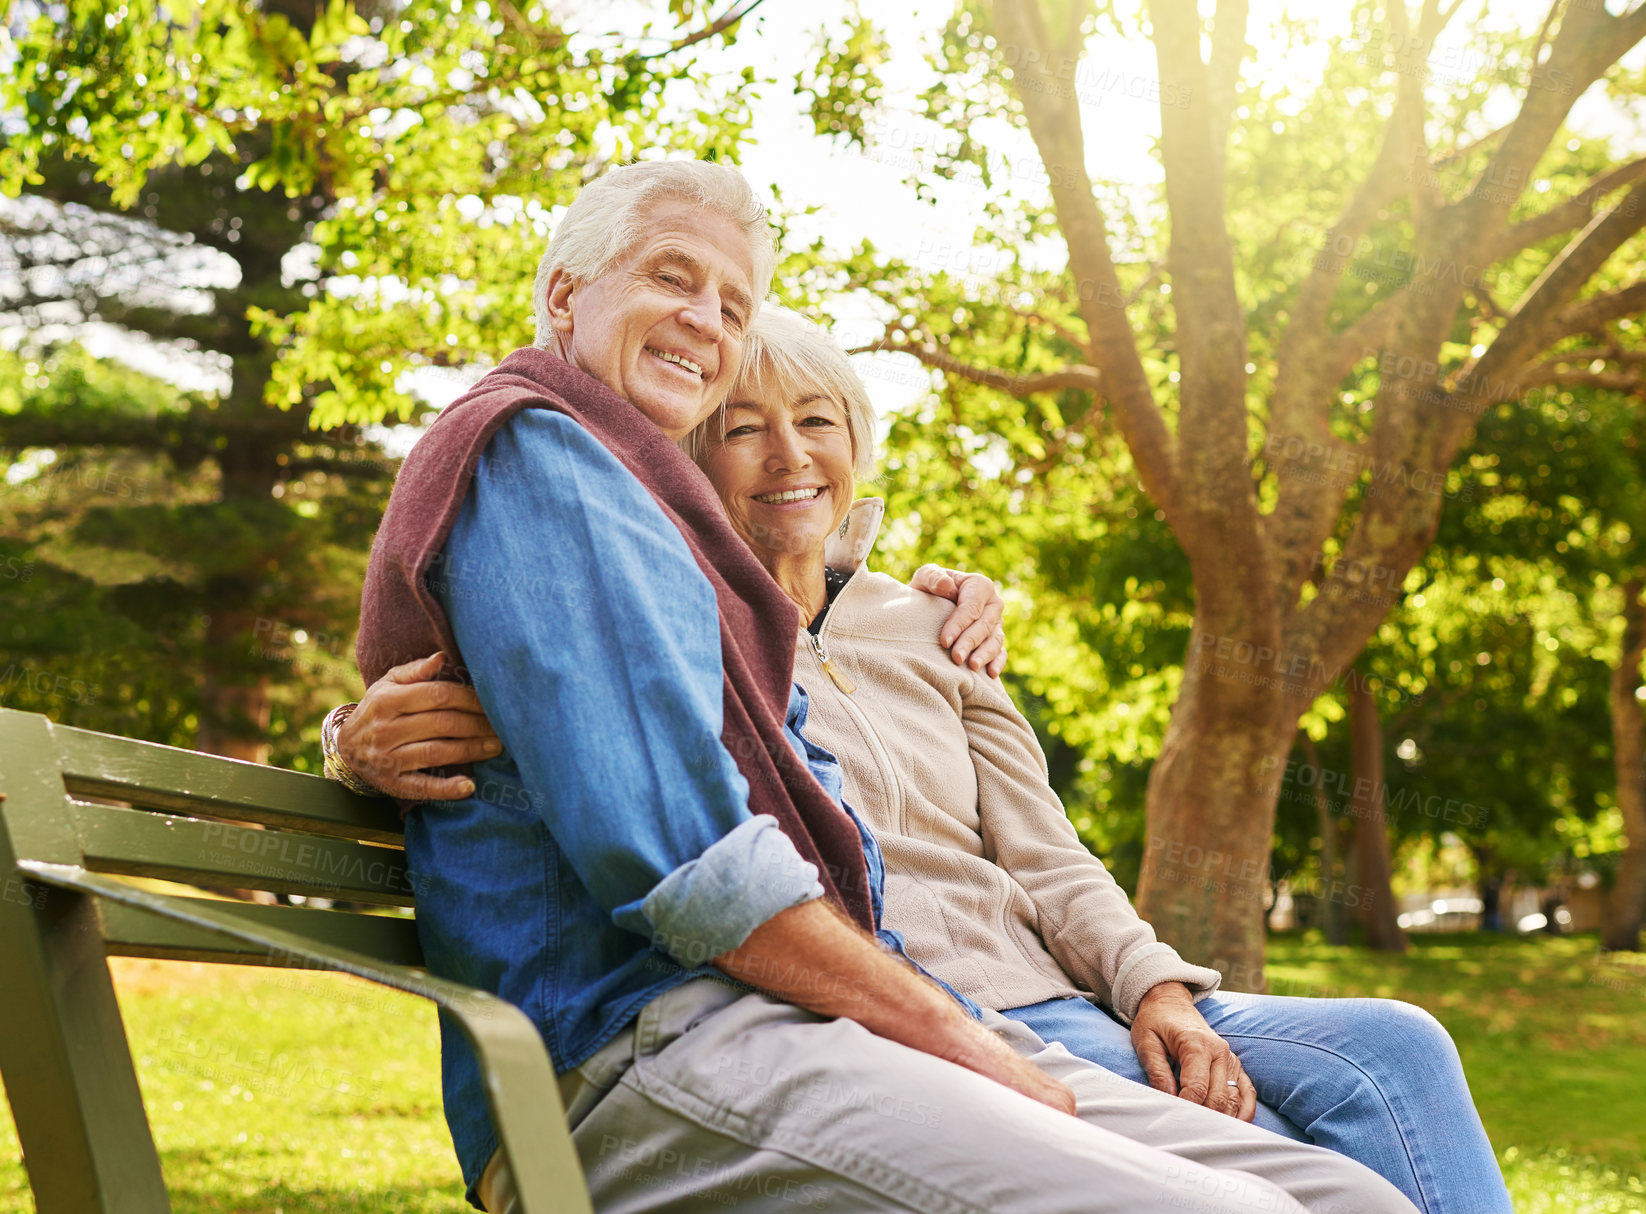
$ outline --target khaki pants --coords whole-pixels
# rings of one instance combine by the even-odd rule
[[[985,1025],[1077,1093],[1078,1117],[1069,1117],[965,1069],[873,1035],[851,1020],[825,1020],[791,1005],[707,977],[687,983],[648,1004],[634,1024],[561,1082],[570,1122],[595,1205],[602,1214],[737,1207],[773,1211],[921,1211],[930,1214],[1059,1214],[1094,1211],[1299,1214],[1413,1214],[1414,1208],[1390,1183],[1342,1155],[1287,1139],[1134,1083],[1081,1060],[995,1012],[985,1012]],[[513,1181],[499,1153],[490,1163],[478,1191],[491,1214],[516,1214]]]

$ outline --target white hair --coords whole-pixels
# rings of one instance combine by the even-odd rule
[[[546,302],[551,274],[563,268],[575,284],[587,284],[603,276],[643,237],[650,211],[661,201],[680,201],[723,215],[742,230],[747,237],[754,269],[751,294],[757,308],[768,290],[777,259],[767,212],[740,171],[711,161],[640,161],[613,170],[583,188],[558,224],[537,271],[533,295],[536,326],[535,346],[549,349],[556,341]]]
[[[726,405],[748,399],[760,389],[775,390],[787,397],[805,389],[820,391],[844,407],[853,453],[853,471],[859,481],[872,477],[875,466],[874,433],[876,414],[863,383],[851,365],[849,356],[825,328],[782,306],[768,302],[745,334],[741,368],[720,408],[681,440],[681,447],[692,460],[701,463],[710,441],[723,431]]]

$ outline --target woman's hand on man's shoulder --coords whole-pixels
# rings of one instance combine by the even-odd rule
[[[955,663],[998,677],[1006,662],[1006,647],[1002,621],[1005,603],[994,582],[984,575],[946,568],[928,563],[919,568],[909,582],[912,588],[952,601],[956,606],[940,630],[939,639]]]

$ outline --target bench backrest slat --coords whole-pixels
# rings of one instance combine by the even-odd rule
[[[414,900],[402,850],[364,843],[80,802],[73,807],[86,869],[212,887],[251,887],[280,893],[393,906],[411,906]]]
[[[414,919],[293,907],[220,902],[213,905],[249,921],[286,930],[327,945],[348,949],[391,964],[413,966],[423,965]],[[206,961],[312,969],[306,962],[291,956],[233,943],[224,937],[118,905],[104,903],[101,909],[105,946],[108,954],[176,960]]]
[[[398,809],[392,801],[353,795],[340,785],[303,774],[156,744],[98,734],[60,725],[54,726],[65,788],[73,795],[124,801],[141,808],[260,824],[326,835],[385,843],[400,843],[404,832]]]

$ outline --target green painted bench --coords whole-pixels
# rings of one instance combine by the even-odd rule
[[[264,905],[159,894],[120,879],[135,875],[206,887],[235,887],[387,906],[412,906],[399,815],[391,802],[360,797],[317,777],[56,725],[43,716],[0,708],[0,1065],[39,1214],[153,1214],[171,1210],[105,958],[115,955],[342,971],[429,999],[457,1020],[482,1061],[494,1124],[518,1184],[523,1214],[592,1214],[549,1059],[538,1031],[518,1009],[488,994],[432,977],[422,970],[414,920],[335,909]]]

